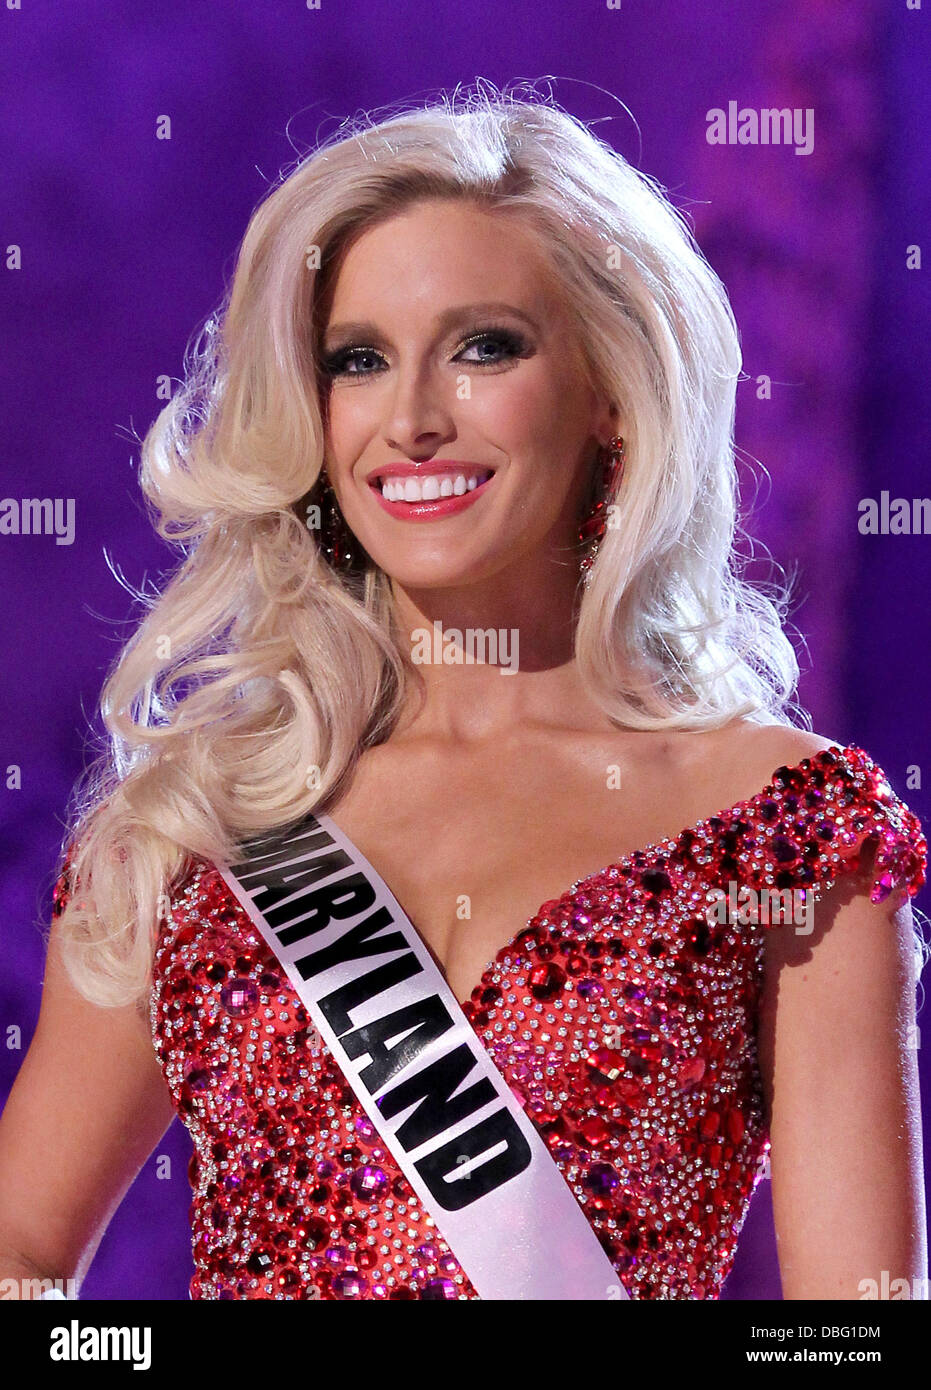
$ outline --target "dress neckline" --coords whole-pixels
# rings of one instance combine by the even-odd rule
[[[563,892],[539,905],[535,912],[522,924],[483,967],[466,1001],[456,1000],[463,1009],[470,1003],[472,995],[486,973],[497,965],[499,955],[513,948],[518,938],[538,916],[547,902],[558,902],[575,897],[580,891],[612,870],[627,870],[635,859],[646,858],[660,852],[672,854],[687,835],[698,835],[711,821],[727,819],[760,801],[777,794],[774,778],[782,772],[803,772],[811,766],[813,758],[828,752],[846,759],[849,753],[864,753],[857,746],[832,743],[828,748],[819,750],[794,764],[780,764],[773,772],[770,780],[756,793],[708,815],[690,825],[684,827],[673,837],[663,839],[629,851],[623,856],[576,880]],[[415,926],[407,910],[377,870],[371,866],[406,917],[422,943],[431,954],[444,981],[452,992],[445,968]],[[355,849],[353,841],[332,817],[326,817]]]

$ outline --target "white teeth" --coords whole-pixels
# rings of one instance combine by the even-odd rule
[[[475,474],[443,474],[399,477],[387,475],[381,480],[382,493],[386,500],[413,503],[436,500],[440,498],[463,495],[467,491],[473,491],[491,476],[490,470],[481,470]]]

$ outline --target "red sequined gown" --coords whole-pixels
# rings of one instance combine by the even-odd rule
[[[928,851],[919,820],[892,791],[882,771],[860,748],[834,746],[790,768],[782,766],[759,794],[587,877],[541,908],[488,965],[465,1008],[472,1025],[537,1128],[633,1299],[716,1299],[731,1265],[752,1192],[763,1175],[769,1143],[764,1121],[755,1029],[762,982],[763,926],[708,922],[709,891],[736,883],[766,901],[763,889],[806,890],[815,903],[840,875],[857,867],[860,847],[877,842],[871,898],[878,902],[900,885],[912,896],[924,885]],[[193,1299],[471,1299],[478,1294],[355,1098],[275,959],[213,866],[190,858],[159,932],[151,997],[152,1039],[177,1110],[195,1145],[188,1172],[192,1188]],[[68,891],[67,864],[55,892],[57,913]]]

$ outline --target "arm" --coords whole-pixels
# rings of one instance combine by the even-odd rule
[[[83,1279],[111,1218],[136,1175],[174,1117],[171,1098],[152,1045],[147,1022],[138,1008],[103,1009],[84,1000],[70,983],[61,960],[57,923],[52,923],[39,1023],[0,1120],[0,1279],[35,1277]]]
[[[860,1299],[863,1280],[915,1280],[927,1275],[917,1057],[914,1046],[915,974],[911,913],[904,893],[893,894],[882,904],[870,903],[868,863],[853,875],[845,876],[814,905],[814,933],[803,937],[788,926],[767,929],[765,987],[761,1013],[760,1054],[772,1145],[771,1165],[774,1212],[784,1299]]]

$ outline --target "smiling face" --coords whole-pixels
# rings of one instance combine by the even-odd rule
[[[597,449],[619,431],[609,404],[598,399],[586,379],[579,343],[542,243],[530,227],[462,201],[424,201],[364,232],[348,247],[321,307],[320,365],[324,383],[327,471],[346,522],[379,567],[405,588],[468,586],[514,567],[528,579],[542,560],[553,560],[576,576],[577,528],[588,497]]]

